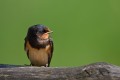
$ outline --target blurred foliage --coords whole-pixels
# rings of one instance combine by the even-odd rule
[[[95,62],[108,62],[113,64],[120,65],[120,12],[120,0],[0,0],[0,63],[9,64],[29,64],[29,61],[24,50],[24,38],[26,35],[28,27],[35,24],[43,24],[47,26],[52,30],[55,32],[52,35],[54,42],[54,54],[52,59],[51,66],[79,66]]]

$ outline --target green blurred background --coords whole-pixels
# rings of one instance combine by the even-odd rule
[[[17,64],[21,65],[25,64],[29,64],[29,61],[24,50],[24,38],[26,35],[28,27],[35,24],[43,24],[47,26],[50,26],[48,27],[55,32],[52,35],[54,42],[54,54],[52,59],[51,66],[55,67],[64,66],[79,66],[91,63],[98,62],[108,62],[116,65],[120,65],[120,0],[0,0],[0,63],[3,64]]]

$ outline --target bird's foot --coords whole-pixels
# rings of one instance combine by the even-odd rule
[[[48,67],[48,65],[47,63],[45,67]]]

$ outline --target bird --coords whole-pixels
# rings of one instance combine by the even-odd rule
[[[31,64],[30,64],[31,66],[48,67],[50,66],[51,59],[52,59],[53,52],[53,48],[54,44],[53,46],[53,41],[50,34],[54,31],[51,31],[47,26],[40,24],[35,24],[37,25],[30,26],[28,29],[27,35],[26,36],[24,40],[25,40],[24,46],[24,50],[26,51],[28,59],[30,60]]]

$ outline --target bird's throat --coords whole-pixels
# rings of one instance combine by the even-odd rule
[[[42,45],[48,44],[49,40],[50,39],[37,39],[38,43]]]
[[[37,35],[39,39],[43,39],[44,40],[49,38],[49,34],[47,33],[43,33],[45,34],[35,34]]]

